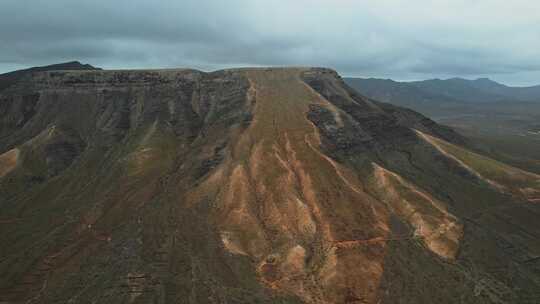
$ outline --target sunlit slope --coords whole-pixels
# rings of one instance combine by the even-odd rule
[[[195,192],[206,193],[214,188],[216,192],[215,220],[227,249],[232,253],[249,256],[254,260],[257,272],[262,282],[270,288],[296,295],[305,301],[317,303],[343,301],[349,290],[362,290],[366,299],[374,299],[378,281],[382,273],[382,261],[385,243],[377,240],[386,238],[389,231],[387,224],[387,211],[378,202],[363,191],[355,175],[320,152],[317,128],[305,117],[309,104],[331,105],[300,80],[300,69],[273,69],[269,70],[242,70],[251,83],[250,94],[253,105],[253,122],[231,145],[231,152],[214,174]],[[341,246],[348,242],[355,243],[351,246]]]

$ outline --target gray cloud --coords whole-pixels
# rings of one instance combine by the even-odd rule
[[[135,0],[1,0],[0,9],[0,73],[12,69],[76,59],[106,68],[189,67],[210,70],[234,66],[257,65],[309,65],[333,67],[345,75],[387,77],[406,80],[449,76],[474,77],[487,76],[512,84],[540,83],[540,5],[537,1],[466,0],[417,0],[413,1],[379,0],[354,1],[350,0],[214,0],[151,1]]]

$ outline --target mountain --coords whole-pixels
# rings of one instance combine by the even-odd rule
[[[345,82],[352,87],[369,97],[380,101],[404,105],[430,103],[460,103],[459,99],[454,98],[424,89],[418,87],[409,83],[396,81],[388,79],[379,79],[371,78],[367,79],[357,78],[344,78]]]
[[[502,163],[469,150],[470,140],[411,110],[369,99],[347,86],[335,71],[322,68],[251,68],[203,72],[185,69],[105,71],[101,70],[45,71],[28,74],[0,92],[0,303],[399,303],[537,303],[540,299],[540,176]]]
[[[473,86],[481,90],[487,91],[499,95],[507,97],[509,99],[515,99],[519,101],[532,102],[536,102],[540,101],[540,85],[525,87],[512,87],[501,84],[491,80],[487,78],[480,78],[469,82],[473,85]]]
[[[460,78],[454,78],[443,80],[437,79],[433,79],[421,81],[403,82],[372,78],[346,78],[345,81],[354,88],[375,99],[393,103],[419,103],[423,102],[444,103],[454,103],[452,102],[471,103],[508,102],[514,101],[521,102],[540,102],[540,86],[522,87],[510,87],[496,82],[486,78],[481,78],[474,80],[468,80]]]
[[[26,75],[30,74],[34,72],[50,71],[57,70],[99,70],[99,68],[96,68],[88,64],[82,64],[77,61],[72,61],[63,63],[50,65],[46,66],[36,67],[0,74],[0,90],[5,89],[15,83],[20,79]]]

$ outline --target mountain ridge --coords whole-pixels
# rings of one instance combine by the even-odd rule
[[[472,80],[457,77],[446,79],[431,79],[416,81],[395,81],[390,79],[368,78],[354,78],[345,78],[347,83],[357,89],[362,90],[368,95],[376,99],[399,104],[402,102],[412,102],[413,100],[435,102],[454,102],[477,103],[501,102],[514,100],[524,102],[536,102],[540,101],[540,85],[520,87],[509,86],[499,83],[488,78],[479,78]],[[423,94],[428,96],[428,98],[422,99],[418,99]],[[416,90],[419,92],[409,93],[405,90]],[[386,94],[384,92],[395,92],[394,96]]]

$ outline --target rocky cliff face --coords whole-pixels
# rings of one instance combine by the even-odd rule
[[[0,300],[9,303],[430,303],[435,300],[444,303],[535,303],[540,291],[540,227],[534,217],[539,215],[540,177],[497,162],[467,150],[467,140],[415,112],[368,99],[346,86],[334,70],[311,68],[225,70],[209,73],[192,70],[90,71],[43,71],[27,73],[0,91],[0,268]]]

